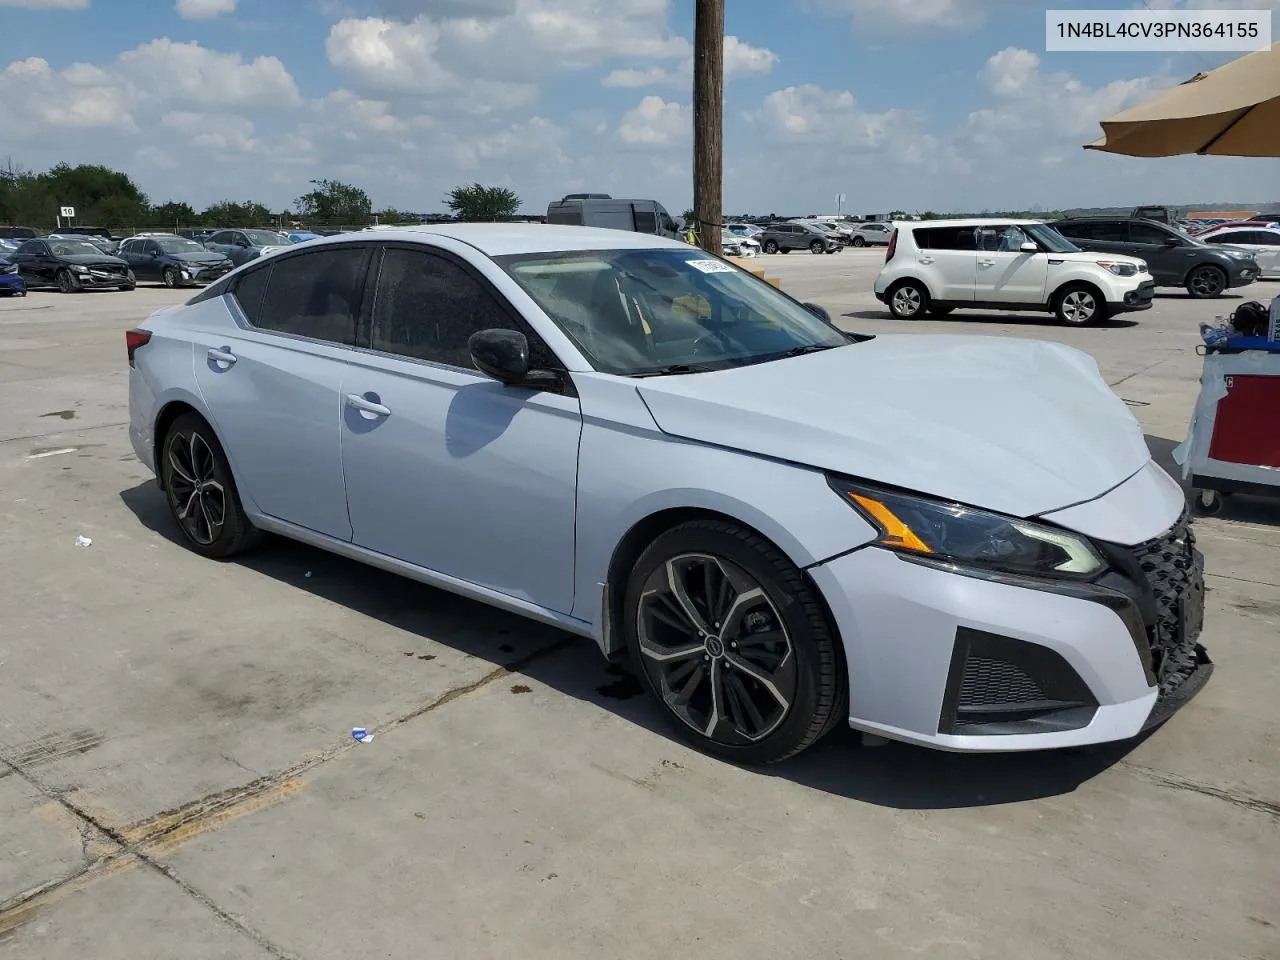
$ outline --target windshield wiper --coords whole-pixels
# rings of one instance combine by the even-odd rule
[[[693,364],[682,363],[667,366],[653,370],[648,370],[630,375],[637,378],[710,372],[717,368],[702,364]]]

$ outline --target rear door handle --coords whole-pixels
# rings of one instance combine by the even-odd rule
[[[369,419],[377,417],[386,417],[391,415],[391,410],[382,404],[357,394],[347,394],[346,398],[349,405],[359,411]]]
[[[210,348],[207,354],[209,360],[229,366],[234,365],[238,358],[232,353],[228,347]]]
[[[978,264],[981,266],[993,266],[996,261],[988,259],[978,260]]]

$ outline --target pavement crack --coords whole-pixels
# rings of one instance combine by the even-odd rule
[[[1144,766],[1124,761],[1119,764],[1152,784],[1195,793],[1226,802],[1280,820],[1280,803],[1262,799],[1244,792],[1195,781],[1172,774],[1164,773]]]
[[[121,421],[77,428],[70,431],[63,431],[59,434],[41,434],[17,436],[0,438],[0,444],[12,443],[24,441],[48,439],[48,436],[86,433],[86,432],[119,427],[128,425],[129,421]]]

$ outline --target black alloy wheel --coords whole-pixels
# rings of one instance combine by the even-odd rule
[[[809,248],[811,253],[817,255],[826,252],[826,245],[820,240],[815,239],[810,243]]]
[[[63,293],[74,293],[81,289],[79,282],[72,274],[69,270],[64,268],[59,270],[56,277],[59,290]]]
[[[1198,299],[1214,298],[1222,294],[1227,286],[1227,278],[1225,272],[1219,267],[1208,265],[1204,265],[1193,269],[1186,280],[1186,288],[1191,296]]]
[[[162,282],[165,287],[170,288],[176,288],[179,284],[179,275],[177,269],[172,266],[166,266],[162,272]]]
[[[754,533],[724,522],[709,520],[686,523],[658,537],[636,563],[626,594],[628,644],[647,686],[677,730],[702,750],[742,763],[767,763],[781,760],[811,745],[844,716],[844,683],[836,642],[817,596],[800,571],[767,542]]]
[[[261,535],[245,515],[223,450],[209,425],[198,414],[188,413],[178,418],[169,429],[162,447],[161,461],[158,465],[172,515],[188,545],[196,552],[211,558],[224,558],[247,549],[256,543]]]

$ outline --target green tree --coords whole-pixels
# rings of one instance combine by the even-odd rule
[[[210,227],[272,227],[274,218],[270,210],[261,204],[249,201],[242,203],[224,200],[207,207],[200,216],[204,225]]]
[[[330,180],[310,180],[313,190],[297,198],[295,207],[299,215],[306,219],[335,224],[359,225],[368,223],[372,217],[372,205],[366,191],[352,185]]]
[[[180,227],[193,225],[198,222],[199,216],[187,202],[169,201],[152,208],[150,219],[157,225]]]
[[[150,209],[148,199],[127,174],[96,164],[72,166],[63,162],[36,177],[42,187],[43,201],[52,207],[40,220],[48,219],[57,212],[56,207],[68,205],[76,208],[75,222],[109,227],[139,226],[145,223]]]
[[[478,183],[452,188],[445,200],[446,206],[456,214],[460,220],[474,222],[500,221],[509,219],[519,209],[521,201],[513,191],[504,187],[486,187]]]
[[[388,208],[374,213],[374,217],[380,224],[387,225],[396,225],[412,223],[416,223],[418,218],[394,208]]]

